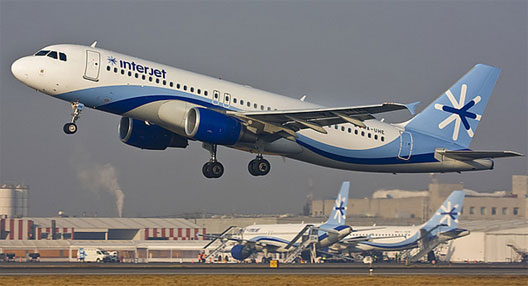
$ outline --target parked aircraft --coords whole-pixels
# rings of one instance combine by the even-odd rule
[[[74,45],[50,45],[32,55],[18,59],[11,66],[12,74],[24,84],[41,92],[71,103],[73,110],[71,121],[65,124],[63,130],[68,134],[76,133],[79,115],[87,107],[122,116],[119,127],[119,135],[122,142],[141,149],[162,150],[169,148],[186,148],[189,140],[202,142],[211,155],[210,160],[203,165],[202,172],[206,178],[219,178],[224,172],[224,167],[218,160],[216,148],[220,145],[249,152],[257,155],[248,165],[249,174],[260,177],[269,173],[271,165],[262,155],[278,155],[327,167],[349,170],[397,173],[456,172],[493,169],[494,163],[490,158],[517,156],[521,154],[508,151],[471,151],[469,146],[500,72],[498,68],[481,64],[475,66],[449,89],[421,112],[408,121],[400,124],[391,124],[375,119],[374,115],[385,112],[407,109],[414,113],[416,104],[387,103],[362,106],[329,108],[269,92],[99,48],[94,43],[90,46]]]
[[[281,253],[290,254],[297,250],[298,254],[305,250],[314,250],[326,248],[336,242],[342,239],[351,232],[351,228],[345,224],[348,200],[348,196],[350,183],[345,181],[342,185],[330,216],[326,222],[320,225],[300,224],[277,224],[255,225],[248,226],[242,229],[240,233],[233,235],[210,236],[213,240],[206,248],[217,239],[233,240],[237,243],[232,247],[231,252],[232,257],[238,260],[243,260],[258,252],[264,253],[264,257],[268,257],[268,253]],[[312,241],[307,240],[311,235]]]
[[[397,251],[421,247],[424,255],[442,242],[462,237],[469,234],[468,230],[458,228],[459,217],[462,210],[465,193],[464,191],[453,191],[440,207],[427,222],[419,226],[383,226],[353,227],[353,231],[335,247],[341,251],[366,253],[374,251]]]

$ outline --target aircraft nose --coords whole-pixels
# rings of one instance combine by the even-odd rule
[[[29,62],[27,58],[25,57],[24,57],[17,60],[12,64],[11,69],[12,74],[20,81],[22,82],[26,82],[28,78],[28,66]]]

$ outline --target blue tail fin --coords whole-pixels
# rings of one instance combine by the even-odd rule
[[[423,228],[427,230],[431,230],[442,224],[442,230],[458,228],[458,218],[462,209],[465,195],[465,191],[453,191],[440,207],[433,215],[429,221],[424,224]]]
[[[481,64],[477,64],[448,90],[427,107],[408,122],[405,128],[410,130],[414,130],[449,141],[453,141],[457,144],[464,148],[468,148],[475,131],[484,111],[500,72],[499,68],[494,67]]]
[[[348,198],[350,183],[347,181],[343,181],[340,191],[337,197],[331,214],[329,218],[325,224],[336,225],[341,225],[345,224],[346,216],[348,202]]]

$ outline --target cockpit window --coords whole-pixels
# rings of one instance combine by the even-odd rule
[[[38,52],[34,55],[37,56],[44,56],[49,53],[49,50],[42,50]]]
[[[52,58],[57,59],[57,52],[55,51],[51,51],[47,56]]]
[[[62,61],[66,61],[67,59],[66,54],[62,53],[59,53],[59,59]]]

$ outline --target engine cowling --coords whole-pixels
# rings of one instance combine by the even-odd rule
[[[126,117],[122,117],[119,126],[119,136],[122,142],[124,143],[138,148],[152,150],[165,150],[167,147],[184,148],[188,145],[187,139],[163,128],[159,126],[151,124],[147,124],[143,121]]]
[[[237,119],[209,109],[198,107],[192,107],[187,113],[185,121],[185,132],[187,136],[197,140],[214,144],[227,145],[232,145],[239,141],[248,142],[256,142],[256,135],[247,131],[246,127]]]
[[[243,260],[249,257],[252,253],[250,249],[247,246],[239,244],[232,247],[231,252],[232,257],[238,260]]]

